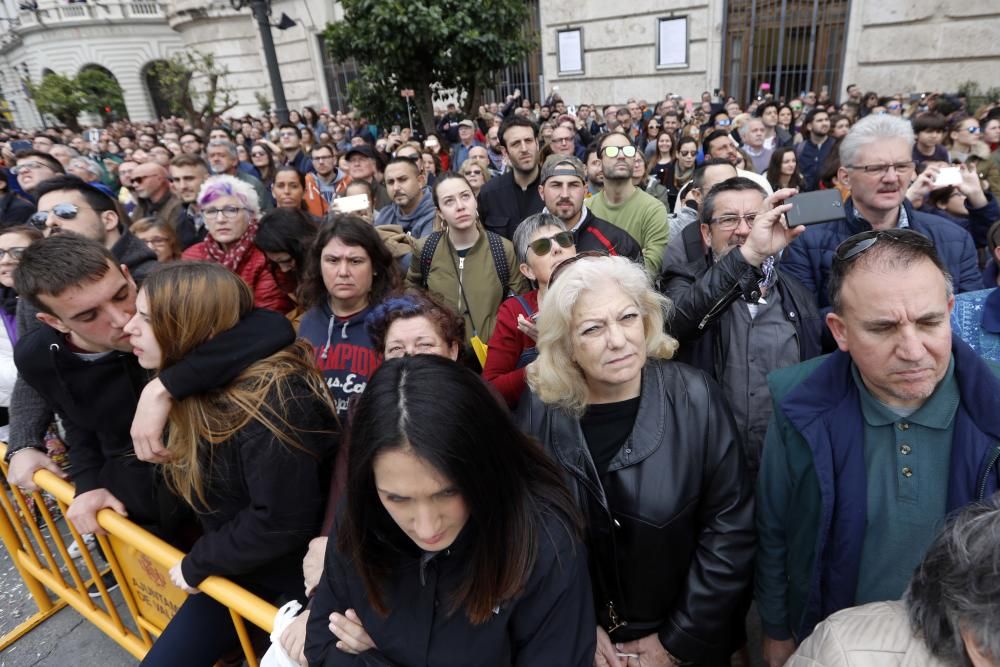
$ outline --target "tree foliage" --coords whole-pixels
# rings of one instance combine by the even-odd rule
[[[326,35],[329,52],[335,60],[345,61],[353,57],[359,63],[358,78],[350,87],[351,102],[360,111],[384,123],[394,120],[397,107],[405,110],[399,95],[401,89],[412,88],[415,92],[414,101],[425,131],[433,129],[433,100],[441,98],[444,91],[456,91],[468,116],[478,107],[482,91],[495,85],[497,75],[503,68],[521,62],[537,41],[537,36],[527,32],[528,4],[522,0],[482,0],[472,3],[464,0],[342,0],[343,20],[327,26]]]
[[[79,131],[77,117],[85,107],[84,95],[78,86],[75,78],[55,73],[49,73],[44,76],[39,84],[29,83],[29,91],[40,113],[53,116],[65,125],[75,131]]]
[[[81,112],[91,112],[100,116],[106,121],[116,118],[126,118],[127,114],[122,90],[116,79],[105,70],[95,67],[84,68],[75,78],[55,73],[47,73],[39,84],[29,84],[29,89],[38,109],[41,113],[53,116],[66,126],[74,130],[79,130],[77,118]]]
[[[233,93],[234,89],[226,82],[229,72],[227,67],[219,65],[211,54],[205,54],[191,49],[175,54],[171,59],[156,62],[151,66],[149,74],[152,81],[158,88],[172,114],[184,116],[194,128],[211,128],[224,113],[236,106],[238,102]]]

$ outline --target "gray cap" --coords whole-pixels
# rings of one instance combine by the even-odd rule
[[[546,160],[542,168],[541,173],[540,183],[544,183],[549,178],[555,176],[567,175],[576,176],[586,183],[586,170],[582,162],[574,156],[558,155],[551,155]]]

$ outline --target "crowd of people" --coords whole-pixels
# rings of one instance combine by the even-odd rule
[[[6,131],[0,138],[0,274],[4,327],[0,331],[0,398],[9,419],[8,481],[30,491],[40,468],[73,480],[77,493],[65,516],[81,534],[101,533],[100,510],[119,512],[186,552],[169,576],[189,596],[142,662],[146,665],[212,665],[239,647],[227,608],[197,589],[206,576],[224,576],[277,605],[294,599],[307,603],[273,648],[300,665],[564,665],[606,667],[747,665],[755,652],[769,665],[849,665],[892,654],[900,664],[1000,666],[1000,500],[1000,206],[1000,101],[973,108],[958,96],[864,94],[853,84],[839,103],[811,92],[787,101],[763,95],[745,105],[730,96],[572,106],[556,95],[534,105],[518,92],[466,119],[453,104],[439,111],[433,132],[377,127],[359,114],[293,111],[286,123],[273,116],[222,119],[205,132],[173,119],[87,130]],[[811,226],[788,224],[798,194],[833,190],[840,218]],[[747,623],[763,629],[760,643],[748,641]],[[64,446],[69,466],[52,458]]]

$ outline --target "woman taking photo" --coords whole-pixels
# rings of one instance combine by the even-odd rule
[[[299,598],[301,588],[300,564],[310,538],[319,530],[336,444],[337,425],[330,399],[305,343],[297,343],[251,365],[224,389],[175,402],[170,410],[167,448],[171,456],[162,469],[171,489],[197,512],[203,533],[180,562],[169,571],[172,582],[190,595],[142,661],[146,666],[209,665],[239,644],[228,608],[194,588],[209,576],[224,576],[271,602]],[[253,294],[243,281],[217,264],[184,262],[163,266],[147,277],[136,299],[136,315],[124,326],[141,367],[158,370],[168,369],[199,345],[234,326],[253,309]]]
[[[349,400],[363,391],[368,380],[379,364],[379,352],[374,348],[365,326],[365,319],[373,307],[400,285],[399,275],[392,257],[381,241],[373,226],[357,216],[342,214],[323,226],[308,252],[299,292],[299,304],[307,311],[300,321],[299,335],[313,345],[316,362],[334,399],[338,416],[346,421]]]
[[[495,665],[591,667],[594,661],[594,617],[584,549],[578,538],[574,502],[561,482],[558,469],[532,441],[522,435],[476,374],[433,354],[386,361],[360,399],[352,423],[345,506],[329,546],[309,618],[305,652],[310,665]]]
[[[538,327],[538,357],[526,370],[532,396],[517,408],[525,431],[539,440],[558,463],[585,517],[585,540],[588,544],[599,626],[596,665],[622,665],[616,654],[630,652],[629,667],[687,662],[703,665],[728,665],[731,653],[739,647],[749,594],[755,545],[752,492],[736,428],[720,388],[703,373],[687,365],[670,361],[679,344],[662,332],[667,299],[653,290],[642,267],[622,257],[578,257],[557,267],[541,305]]]
[[[535,341],[537,337],[536,319],[553,271],[561,262],[577,254],[573,232],[567,231],[564,222],[547,212],[528,216],[515,230],[513,242],[519,263],[519,270],[530,282],[534,289],[524,294],[507,299],[500,307],[494,332],[489,341],[489,351],[482,376],[497,389],[511,408],[515,408],[526,386],[525,367],[536,357]]]
[[[983,183],[983,189],[995,193],[1000,193],[1000,165],[991,159],[989,147],[981,139],[980,124],[975,118],[959,114],[951,124],[949,153],[953,163],[968,164],[978,172]]]
[[[256,244],[264,253],[268,260],[268,266],[278,286],[295,306],[287,315],[296,326],[304,313],[298,306],[296,293],[298,289],[302,270],[306,263],[306,253],[318,231],[318,227],[311,217],[299,210],[276,208],[263,215],[256,239]]]
[[[256,193],[252,186],[232,176],[221,175],[208,178],[202,186],[197,200],[208,233],[204,240],[188,248],[181,256],[185,259],[202,260],[220,264],[242,278],[253,290],[255,306],[287,313],[292,305],[277,284],[267,266],[267,258],[254,242],[258,229],[259,205]]]
[[[798,169],[797,158],[794,147],[780,147],[772,154],[766,174],[767,180],[776,191],[783,188],[791,188],[802,189],[802,176]]]
[[[445,229],[417,241],[406,279],[408,286],[427,289],[441,295],[449,305],[465,317],[467,335],[481,364],[485,364],[485,345],[493,331],[499,306],[508,295],[525,292],[527,286],[525,278],[516,269],[516,257],[510,241],[486,230],[479,221],[477,201],[467,180],[461,175],[450,172],[439,176],[432,191],[434,200]]]

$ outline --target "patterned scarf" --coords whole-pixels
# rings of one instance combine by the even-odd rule
[[[240,266],[246,257],[252,250],[254,246],[254,241],[258,228],[257,221],[251,221],[246,230],[239,240],[226,249],[209,235],[205,240],[205,247],[210,259],[222,265],[236,274]]]

